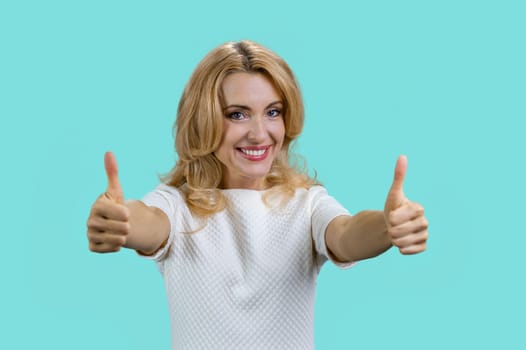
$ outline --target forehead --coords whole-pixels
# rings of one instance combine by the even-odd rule
[[[281,101],[280,95],[271,81],[264,74],[256,73],[237,72],[227,75],[223,81],[221,88],[224,101],[227,106],[231,104],[267,104],[271,102]]]

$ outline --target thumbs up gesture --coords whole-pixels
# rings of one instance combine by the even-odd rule
[[[87,234],[89,242],[89,249],[94,252],[104,253],[119,251],[122,246],[126,243],[127,236],[130,230],[129,219],[130,214],[128,209],[124,204],[124,197],[118,176],[118,169],[116,160],[114,156],[110,151],[105,154],[105,168],[108,181],[107,189],[105,193],[99,196],[93,205],[87,221]]]
[[[428,222],[424,215],[424,209],[420,204],[410,201],[405,195],[403,191],[403,185],[407,169],[407,158],[404,156],[400,156],[397,161],[395,169],[394,179],[386,200],[384,210],[384,215],[388,229],[388,234],[393,245],[399,248],[401,254],[414,254],[422,252],[426,249],[426,242],[428,238]]]

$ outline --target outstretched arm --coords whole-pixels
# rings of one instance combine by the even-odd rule
[[[426,249],[426,243],[428,236],[428,222],[424,215],[424,208],[419,204],[408,200],[403,193],[403,183],[407,168],[407,160],[405,156],[400,156],[397,161],[393,183],[386,199],[384,211],[363,211],[351,217],[347,216],[341,216],[333,219],[326,229],[326,243],[329,250],[338,260],[344,262],[361,260],[377,256],[387,250],[393,245],[397,246],[402,254],[414,254],[422,252]]]
[[[158,208],[150,207],[139,201],[124,201],[124,197],[118,176],[117,163],[112,153],[108,152],[105,156],[105,167],[108,180],[108,186],[106,192],[98,197],[93,205],[87,222],[89,246],[91,251],[102,253],[119,251],[121,247],[133,249],[147,255],[154,252],[166,241],[170,231],[170,223],[168,217]]]

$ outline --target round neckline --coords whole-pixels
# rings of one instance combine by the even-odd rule
[[[218,189],[222,192],[243,192],[258,193],[262,193],[267,191],[270,189],[265,189],[259,190],[255,189],[239,188],[230,188],[226,189]]]

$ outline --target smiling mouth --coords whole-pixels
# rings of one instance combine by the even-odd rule
[[[262,160],[266,158],[269,152],[270,146],[257,146],[259,147],[241,148],[237,148],[238,152],[239,150],[241,154],[244,158],[251,160]]]

